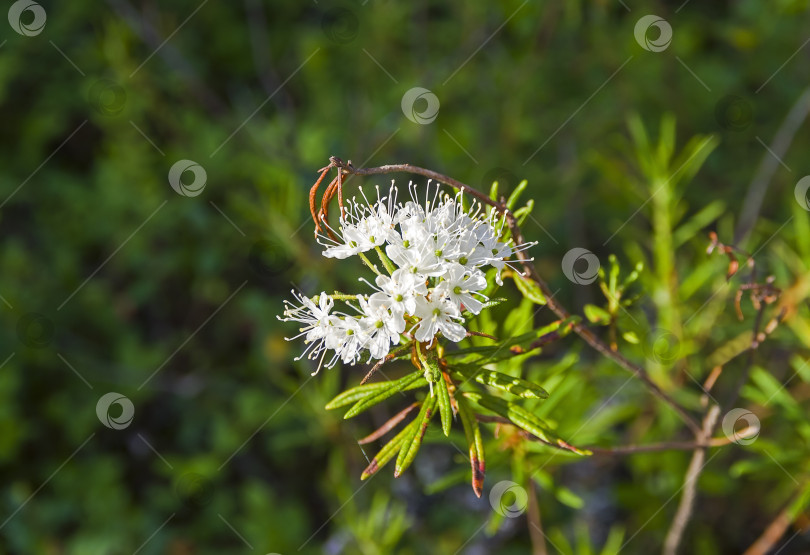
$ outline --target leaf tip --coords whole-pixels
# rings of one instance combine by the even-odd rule
[[[577,454],[585,456],[589,456],[593,454],[592,451],[585,449],[581,449],[574,446],[568,443],[561,439],[557,439],[557,444],[564,449],[568,450]]]
[[[367,468],[365,469],[361,475],[361,480],[364,480],[376,473],[379,468],[378,462],[376,457],[371,460],[371,461]]]
[[[471,457],[472,479],[472,487],[475,494],[478,498],[481,498],[483,491],[483,485],[485,473],[485,465],[484,461],[480,460],[476,454]]]

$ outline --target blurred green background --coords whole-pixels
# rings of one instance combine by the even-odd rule
[[[810,84],[810,11],[806,0],[699,2],[571,1],[565,2],[217,1],[41,1],[48,22],[38,29],[36,6],[0,25],[0,226],[3,244],[0,253],[0,551],[10,553],[116,554],[121,553],[526,553],[532,548],[525,516],[488,526],[494,509],[486,497],[493,483],[525,474],[515,455],[487,431],[489,456],[484,498],[473,497],[457,452],[445,444],[428,445],[408,474],[394,481],[388,468],[366,483],[358,479],[370,453],[355,443],[397,407],[383,407],[364,419],[348,421],[322,407],[340,388],[358,383],[365,369],[337,367],[310,379],[311,366],[291,361],[302,346],[283,341],[296,331],[276,320],[288,291],[354,290],[360,269],[320,257],[307,207],[307,191],[331,154],[364,166],[406,162],[434,169],[482,189],[497,179],[508,192],[524,177],[537,207],[525,227],[539,271],[570,307],[599,301],[597,286],[575,286],[561,273],[560,258],[572,247],[588,247],[604,261],[615,253],[626,268],[642,260],[655,269],[647,189],[628,137],[627,119],[637,113],[654,139],[664,114],[675,116],[678,150],[694,135],[714,135],[719,143],[694,178],[685,179],[672,213],[685,220],[710,206],[709,213],[675,238],[672,258],[682,286],[677,301],[680,349],[696,361],[749,328],[733,314],[733,290],[722,291],[726,261],[705,255],[709,227],[730,244],[755,176],[784,120]],[[753,542],[809,476],[807,359],[810,342],[807,321],[808,215],[794,199],[794,185],[808,170],[809,130],[801,104],[785,146],[768,177],[760,209],[738,245],[757,254],[759,268],[795,294],[790,320],[760,358],[760,379],[744,392],[741,406],[762,405],[763,434],[749,449],[726,449],[705,468],[697,510],[684,542],[684,553],[740,553]],[[572,461],[540,450],[532,456],[550,551],[598,552],[613,530],[624,530],[625,553],[657,552],[671,520],[690,453],[679,451]],[[547,416],[579,444],[606,446],[687,438],[676,419],[634,382],[621,390],[627,375],[570,339],[532,362],[527,371],[551,390]],[[639,17],[656,13],[672,27],[672,42],[660,52],[643,48],[633,35]],[[103,426],[95,411],[98,400],[111,391],[131,400],[135,418],[119,430]],[[655,271],[650,270],[635,315],[654,329],[662,316]],[[175,162],[196,162],[206,173],[186,197],[174,191],[167,177]],[[434,121],[418,123],[427,101],[403,108],[403,94],[415,87],[429,89],[440,105]],[[810,552],[810,537],[791,527],[781,554]],[[689,403],[697,398],[698,386],[683,375],[663,379]],[[694,380],[701,383],[711,368],[693,365]],[[641,346],[625,345],[635,359],[646,356]],[[762,401],[770,387],[779,402]]]

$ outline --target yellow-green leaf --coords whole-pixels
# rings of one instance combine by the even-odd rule
[[[414,420],[415,426],[411,431],[402,444],[396,462],[394,476],[397,477],[408,468],[415,458],[420,446],[430,420],[434,412],[434,409],[437,401],[436,396],[428,396],[423,403],[419,413]]]
[[[511,273],[517,287],[524,297],[539,305],[545,305],[547,301],[540,287],[533,281],[525,277],[517,271]]]

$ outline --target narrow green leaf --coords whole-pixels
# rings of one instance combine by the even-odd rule
[[[437,401],[436,396],[428,396],[424,401],[418,415],[414,420],[415,426],[411,431],[402,444],[396,460],[395,467],[394,476],[397,477],[408,468],[415,458],[420,447],[429,422],[434,412],[435,406]]]
[[[567,487],[561,486],[554,490],[555,497],[563,504],[575,509],[580,509],[585,505],[584,500]]]
[[[508,300],[508,299],[501,297],[499,298],[494,298],[490,299],[482,304],[482,310],[494,307],[499,305]]]
[[[449,436],[452,423],[452,411],[448,386],[442,374],[434,385],[434,390],[439,408],[441,420],[442,430],[445,436]]]
[[[518,272],[512,272],[513,278],[517,287],[524,297],[541,306],[546,304],[546,298],[539,286],[533,281],[523,276]]]
[[[581,455],[591,455],[590,451],[579,449],[569,444],[557,436],[551,431],[546,423],[525,408],[488,395],[484,395],[465,391],[464,395],[483,407],[509,420],[518,427],[534,435],[543,441]]]
[[[644,268],[644,262],[638,262],[631,273],[626,277],[622,284],[621,290],[624,290],[630,285],[636,281],[637,281],[640,275]]]
[[[521,195],[526,188],[528,183],[525,179],[521,181],[510,195],[506,203],[506,205],[509,210],[513,210],[514,207],[517,203]]]
[[[526,398],[534,398],[545,399],[549,396],[548,392],[538,385],[526,380],[495,371],[487,370],[484,369],[476,374],[475,379],[478,383],[491,386],[508,392],[519,397]]]
[[[533,199],[529,199],[526,204],[526,205],[514,212],[515,219],[519,227],[522,226],[532,211],[535,203]]]
[[[423,372],[417,371],[398,380],[388,382],[388,387],[383,388],[361,399],[344,415],[344,419],[351,418],[377,404],[392,396],[398,392],[425,386],[427,382],[419,379],[423,377]]]
[[[718,199],[704,207],[693,216],[686,222],[680,225],[675,231],[672,238],[673,243],[673,247],[677,248],[697,235],[704,228],[708,226],[715,220],[724,214],[726,210],[726,206],[724,202]]]
[[[609,291],[614,294],[617,290],[619,274],[620,274],[620,265],[617,258],[614,254],[609,254],[609,263],[610,267],[609,276]]]
[[[586,317],[591,323],[605,325],[609,324],[611,320],[610,314],[602,308],[592,304],[586,304],[584,307],[584,313]]]
[[[365,397],[390,386],[391,381],[366,384],[354,387],[339,394],[327,404],[325,408],[329,410],[342,407],[355,402]]]
[[[392,459],[399,449],[406,437],[410,435],[415,426],[415,421],[412,421],[401,430],[398,434],[382,447],[380,451],[375,455],[368,466],[361,475],[361,480],[365,480],[375,473]]]
[[[626,341],[632,344],[638,344],[640,343],[640,339],[636,333],[632,331],[627,331],[622,334],[622,336],[625,340]]]
[[[625,530],[620,526],[617,525],[612,527],[609,532],[608,537],[604,545],[600,555],[619,555],[624,544]]]
[[[527,347],[531,343],[541,338],[546,338],[549,342],[567,336],[576,324],[581,321],[581,317],[575,315],[565,319],[556,321],[542,327],[520,335],[504,340],[500,344],[470,347],[456,351],[447,351],[444,355],[445,359],[468,363],[472,362],[485,363],[496,362],[516,355],[510,349],[516,346]],[[479,355],[476,359],[469,355]]]
[[[472,486],[475,494],[480,498],[483,491],[483,485],[485,470],[485,462],[483,444],[480,427],[474,413],[463,396],[456,396],[456,400],[459,416],[461,420],[468,446],[471,465],[472,479]]]

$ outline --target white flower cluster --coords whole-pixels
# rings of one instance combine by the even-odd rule
[[[319,242],[326,247],[323,256],[342,259],[356,255],[368,262],[366,251],[376,251],[388,274],[377,273],[374,285],[362,279],[376,291],[372,294],[352,297],[322,293],[314,301],[293,292],[298,304],[285,301],[284,321],[294,321],[304,324],[296,338],[304,336],[307,347],[299,358],[319,359],[318,370],[325,361],[328,368],[340,360],[347,364],[355,364],[367,348],[371,359],[382,359],[389,353],[391,346],[400,343],[403,334],[420,342],[432,342],[439,332],[449,341],[458,342],[467,336],[462,311],[478,314],[487,298],[482,292],[489,285],[481,267],[494,266],[496,283],[502,284],[500,273],[511,255],[534,244],[516,246],[501,240],[501,226],[495,225],[495,211],[488,215],[476,201],[468,211],[463,208],[460,196],[441,195],[437,187],[432,199],[427,195],[423,205],[417,202],[413,184],[409,187],[412,199],[404,204],[397,203],[397,190],[393,182],[389,194],[372,203],[363,195],[364,202],[349,200],[338,230],[331,230],[334,238],[319,236]],[[334,297],[342,298],[358,315],[351,315],[335,311]],[[327,351],[334,351],[330,359],[326,360]]]

